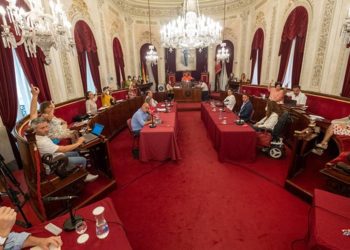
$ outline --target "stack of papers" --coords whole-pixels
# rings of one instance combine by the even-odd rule
[[[321,120],[326,119],[324,117],[316,115],[309,115],[310,119],[317,120]]]
[[[157,111],[161,112],[165,112],[166,110],[166,108],[157,108]]]

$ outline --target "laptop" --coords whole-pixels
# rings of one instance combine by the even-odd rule
[[[105,127],[101,124],[97,123],[95,123],[91,132],[87,134],[83,135],[83,136],[85,139],[85,141],[83,142],[87,143],[97,138],[98,138],[99,134],[100,136],[102,132],[104,128]]]

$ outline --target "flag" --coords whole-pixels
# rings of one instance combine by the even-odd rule
[[[222,66],[221,68],[221,63],[219,62],[217,62],[215,66],[215,74],[217,74],[221,72]]]

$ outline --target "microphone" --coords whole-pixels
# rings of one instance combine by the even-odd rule
[[[79,197],[77,196],[61,196],[59,197],[44,197],[43,200],[48,202],[53,201],[68,200],[74,199]]]

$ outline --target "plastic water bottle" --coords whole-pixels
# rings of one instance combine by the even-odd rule
[[[222,120],[222,108],[220,108],[219,111],[220,111],[219,114],[219,120]]]
[[[100,206],[98,207],[96,207],[93,211],[93,215],[95,216],[96,222],[96,234],[97,238],[102,239],[106,238],[108,236],[109,232],[109,227],[104,217],[104,207]]]

